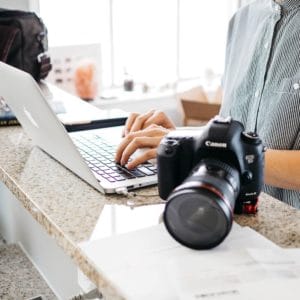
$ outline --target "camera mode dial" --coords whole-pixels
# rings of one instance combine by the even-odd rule
[[[165,154],[169,154],[173,153],[175,149],[179,144],[180,143],[176,140],[174,139],[167,139],[164,143],[166,147],[165,148]]]
[[[245,142],[255,145],[260,143],[261,141],[258,136],[255,132],[242,132],[242,138]]]
[[[231,117],[228,117],[224,118],[218,115],[213,118],[213,122],[219,124],[230,124],[232,120]]]

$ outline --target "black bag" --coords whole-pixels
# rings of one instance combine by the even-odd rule
[[[35,13],[16,10],[12,10],[0,9],[0,60],[6,63],[30,73],[37,81],[46,77],[51,69],[52,68],[50,58],[46,52],[48,49],[48,43],[47,30],[43,22]]]

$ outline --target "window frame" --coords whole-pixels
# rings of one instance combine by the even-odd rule
[[[109,23],[108,27],[109,37],[109,53],[110,57],[106,59],[110,60],[108,73],[110,78],[107,78],[107,84],[103,88],[117,88],[121,86],[117,82],[115,67],[116,59],[115,55],[116,51],[115,50],[116,46],[115,43],[114,14],[114,0],[105,0],[108,1],[109,12]],[[181,51],[180,53],[181,41],[180,29],[181,27],[181,4],[183,0],[176,0],[176,2],[174,1],[176,8],[176,36],[175,63],[175,82],[169,82],[170,86],[176,89],[179,83],[189,81],[194,81],[201,78],[201,76],[193,77],[188,77],[182,76],[180,69]],[[40,12],[40,0],[28,0],[30,4],[36,12]],[[228,0],[234,5],[236,10],[241,4],[242,0]]]

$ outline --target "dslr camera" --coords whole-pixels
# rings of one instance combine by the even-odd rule
[[[257,134],[253,132],[245,132],[243,125],[239,122],[228,118],[216,117],[200,130],[185,130],[170,132],[161,142],[157,150],[158,174],[158,182],[159,194],[162,199],[167,200],[163,216],[165,225],[170,234],[180,243],[190,248],[197,249],[206,249],[214,247],[221,243],[229,233],[232,226],[234,213],[256,213],[258,197],[261,191],[263,183],[264,156],[265,148]]]

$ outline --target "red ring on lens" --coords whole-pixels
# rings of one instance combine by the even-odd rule
[[[180,190],[187,188],[198,188],[200,187],[205,189],[213,193],[223,200],[225,204],[228,208],[230,212],[232,217],[233,217],[233,209],[230,204],[230,203],[224,196],[220,191],[213,186],[209,184],[199,182],[193,181],[195,182],[188,182],[180,186]],[[176,189],[175,190],[176,192]]]
[[[231,213],[232,217],[233,215],[233,209],[232,209],[230,204],[228,200],[226,199],[222,193],[213,186],[208,184],[200,183],[200,185],[199,186],[210,191],[215,194],[223,200],[225,204],[229,209]]]

